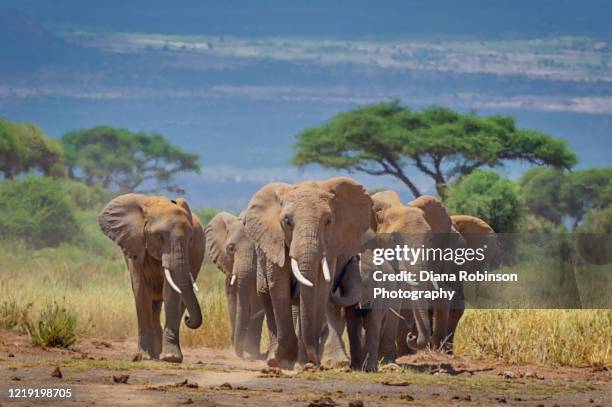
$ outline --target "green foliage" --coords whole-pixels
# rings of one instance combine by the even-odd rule
[[[452,214],[470,215],[478,217],[484,220],[498,233],[511,233],[516,231],[522,221],[523,207],[518,188],[513,182],[492,171],[477,170],[473,173],[464,177],[454,186],[450,189],[448,198],[445,202]]]
[[[292,162],[296,165],[315,163],[327,167],[358,171],[373,175],[391,175],[402,181],[417,197],[421,192],[403,170],[408,165],[412,165],[435,181],[438,194],[444,198],[447,185],[450,181],[484,166],[494,167],[503,165],[507,161],[517,160],[539,165],[547,165],[563,168],[571,168],[577,161],[576,155],[567,148],[567,142],[533,130],[517,129],[513,117],[499,115],[484,117],[479,117],[473,114],[463,114],[441,107],[433,107],[420,111],[414,111],[395,102],[371,105],[336,115],[328,122],[316,127],[308,128],[299,134]]]
[[[42,130],[30,123],[13,123],[0,117],[0,170],[6,179],[10,179],[21,173],[36,169],[49,176],[63,176],[65,172],[62,156],[61,144],[46,137]]]
[[[566,174],[561,170],[550,168],[533,168],[525,173],[519,181],[524,202],[527,209],[536,216],[542,218],[557,225],[560,224],[565,213],[563,202],[562,190]]]
[[[165,190],[178,193],[185,192],[172,182],[176,174],[182,172],[200,172],[199,158],[196,154],[188,153],[170,143],[162,136],[158,134],[134,133],[124,129],[117,129],[107,126],[100,126],[89,129],[68,133],[61,138],[63,144],[70,177],[82,181],[91,186],[98,184],[108,189],[113,189],[122,192],[151,192]]]
[[[45,177],[29,177],[21,181],[6,181],[0,184],[0,240],[8,240],[21,239],[28,245],[35,248],[60,245],[60,243],[74,241],[79,237],[80,229],[73,209],[66,195],[62,190],[61,183],[51,178]]]
[[[99,211],[106,203],[112,199],[113,195],[112,193],[99,185],[89,186],[81,182],[68,179],[63,179],[59,181],[62,192],[66,195],[69,201],[79,210],[94,210]]]
[[[37,320],[28,322],[26,328],[33,344],[38,346],[61,347],[67,347],[73,344],[78,338],[77,327],[77,320],[76,315],[66,308],[54,302],[53,304],[46,307],[41,313]]]
[[[592,209],[586,216],[586,220],[584,226],[579,230],[582,232],[612,234],[612,205],[602,210],[597,211]]]
[[[535,216],[545,219],[556,225],[561,224],[565,218],[572,219],[574,228],[583,222],[586,214],[590,212],[596,212],[608,208],[612,203],[612,168],[597,168],[570,172],[546,168],[535,168],[526,172],[519,181],[526,206]]]
[[[583,221],[586,214],[590,211],[596,211],[605,209],[612,205],[612,166],[605,168],[597,168],[579,171],[567,175],[567,179],[563,188],[563,198],[568,216],[574,219],[574,227]]]
[[[198,217],[203,225],[205,225],[210,222],[215,215],[219,212],[219,210],[212,208],[202,208],[200,209],[194,210],[194,212]]]

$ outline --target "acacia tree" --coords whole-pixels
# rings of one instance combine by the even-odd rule
[[[134,133],[124,129],[117,129],[107,126],[99,126],[94,128],[68,133],[62,137],[69,176],[91,185],[99,184],[108,189],[114,189],[124,192],[151,192],[163,190],[180,193],[184,191],[174,184],[175,174],[182,172],[200,172],[199,155],[186,152],[170,143],[162,136],[158,134]]]
[[[49,139],[38,127],[29,123],[16,123],[0,118],[0,169],[5,179],[13,179],[16,175],[33,170],[37,170],[48,176],[62,176],[64,172],[64,166],[62,160],[62,151],[61,146],[57,141]]]
[[[390,175],[402,181],[416,198],[422,194],[405,170],[410,164],[433,180],[440,197],[445,198],[448,183],[483,166],[496,167],[513,160],[525,161],[533,164],[569,168],[577,162],[575,154],[568,149],[566,142],[534,130],[517,129],[513,117],[499,115],[482,117],[471,114],[461,114],[446,108],[436,107],[415,111],[403,106],[398,101],[371,105],[339,114],[324,124],[304,130],[298,135],[292,162],[296,165],[315,163],[328,167],[361,172],[372,175]]]
[[[526,206],[534,215],[546,219],[556,225],[561,224],[566,219],[571,220],[574,229],[584,221],[587,214],[591,212],[595,213],[610,208],[612,204],[612,167],[588,169],[570,172],[548,168],[535,168],[526,172],[519,181]]]

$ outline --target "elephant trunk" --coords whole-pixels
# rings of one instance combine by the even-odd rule
[[[318,276],[322,276],[322,265],[323,251],[319,242],[317,230],[311,229],[302,229],[294,231],[294,237],[290,251],[290,255],[296,262],[300,272],[313,285],[301,284],[300,289],[300,313],[299,318],[301,338],[305,348],[308,361],[319,365],[319,341],[321,332],[322,316],[322,311],[326,306],[325,301],[328,295],[324,296],[320,293],[326,293],[329,285]]]
[[[417,329],[417,335],[411,332],[407,333],[406,342],[409,348],[415,351],[425,349],[429,343],[431,335],[431,327],[429,315],[429,310],[426,304],[422,303],[417,303],[413,309],[413,313]]]
[[[251,271],[256,268],[254,253],[241,253],[234,256],[234,262],[233,275],[237,276],[234,286],[236,294],[236,306],[235,325],[233,343],[236,354],[241,357],[243,353],[251,316],[251,293],[253,273]]]
[[[340,273],[340,280],[338,283],[338,290],[331,293],[330,298],[331,302],[342,307],[349,307],[358,304],[362,299],[362,289],[361,284],[355,284],[345,280],[351,279],[355,274],[347,270],[352,267],[357,269],[356,275],[359,275],[359,264],[356,258],[351,258]]]
[[[430,342],[432,334],[432,330],[430,314],[430,301],[422,298],[417,300],[411,305],[417,331],[417,333],[410,332],[407,334],[406,341],[408,347],[414,351],[425,349]],[[408,264],[400,264],[400,267],[405,270],[412,270],[418,273],[418,270],[427,270],[428,263],[424,262],[418,262],[415,266],[411,266]],[[421,286],[429,284],[425,282],[415,283],[414,289],[422,289]]]
[[[171,253],[162,256],[162,265],[166,274],[166,278],[173,289],[180,291],[182,301],[185,305],[188,313],[185,317],[185,324],[192,329],[198,329],[202,324],[202,313],[196,296],[194,291],[193,278],[188,257],[185,252],[183,242],[177,241],[172,244]]]

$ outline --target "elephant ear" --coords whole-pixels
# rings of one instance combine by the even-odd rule
[[[373,203],[373,210],[374,214],[373,219],[372,226],[371,226],[373,230],[377,230],[377,227],[384,222],[384,214],[387,209],[394,207],[403,207],[401,200],[399,196],[395,191],[388,190],[375,193],[371,196]]]
[[[98,221],[103,233],[120,246],[125,256],[131,259],[137,264],[142,264],[144,260],[146,248],[145,247],[144,226],[145,222],[144,212],[144,208],[149,198],[143,195],[130,193],[116,197],[102,210],[98,216]]]
[[[332,205],[335,220],[334,235],[332,246],[327,248],[331,255],[352,255],[356,254],[360,251],[362,234],[370,228],[373,211],[373,205],[372,200],[363,186],[349,177],[336,177],[320,183],[319,184],[322,188],[333,194]]]
[[[466,215],[455,215],[451,217],[452,222],[455,227],[462,235],[471,234],[490,234],[495,233],[491,226],[481,219],[477,217]]]
[[[182,198],[178,198],[172,202],[176,203],[179,206],[185,210],[191,223],[193,224],[193,220],[192,213],[188,204],[186,200]]]
[[[441,201],[434,196],[424,195],[410,202],[407,206],[419,208],[424,212],[425,218],[431,227],[434,234],[435,233],[450,233],[452,224],[450,217]]]
[[[200,220],[196,214],[192,214],[193,235],[193,239],[190,250],[190,262],[192,270],[196,269],[199,271],[203,261],[206,252],[205,239],[205,233],[204,228]]]
[[[285,260],[285,234],[280,222],[281,204],[281,198],[292,186],[285,183],[270,183],[262,188],[252,197],[246,210],[243,215],[244,217],[245,232],[250,239],[254,242],[258,249],[262,250],[269,260],[280,267],[284,266]]]
[[[205,228],[206,244],[206,249],[214,264],[222,271],[226,274],[231,274],[233,267],[233,259],[227,254],[226,250],[229,226],[230,223],[237,221],[236,217],[226,212],[220,212],[212,218]]]

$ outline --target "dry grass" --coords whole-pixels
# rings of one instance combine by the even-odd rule
[[[468,310],[461,321],[455,338],[456,354],[475,356],[485,356],[497,358],[509,363],[535,363],[576,366],[593,365],[612,365],[612,310],[524,310]]]
[[[72,246],[32,251],[13,245],[0,245],[0,298],[8,304],[7,316],[0,311],[0,318],[5,318],[8,324],[19,325],[12,321],[14,315],[19,315],[19,310],[31,304],[30,315],[38,315],[50,304],[58,302],[75,313],[77,320],[77,330],[93,337],[123,338],[136,336],[136,317],[128,274],[119,251],[115,250],[113,255],[97,255]],[[539,363],[576,366],[589,365],[612,365],[612,310],[471,310],[466,312],[455,338],[457,354],[491,357],[511,363]],[[206,263],[198,279],[200,290],[199,296],[204,316],[204,326],[196,331],[182,329],[182,342],[187,345],[201,345],[222,348],[230,346],[226,304],[223,289],[223,276],[212,264]]]

